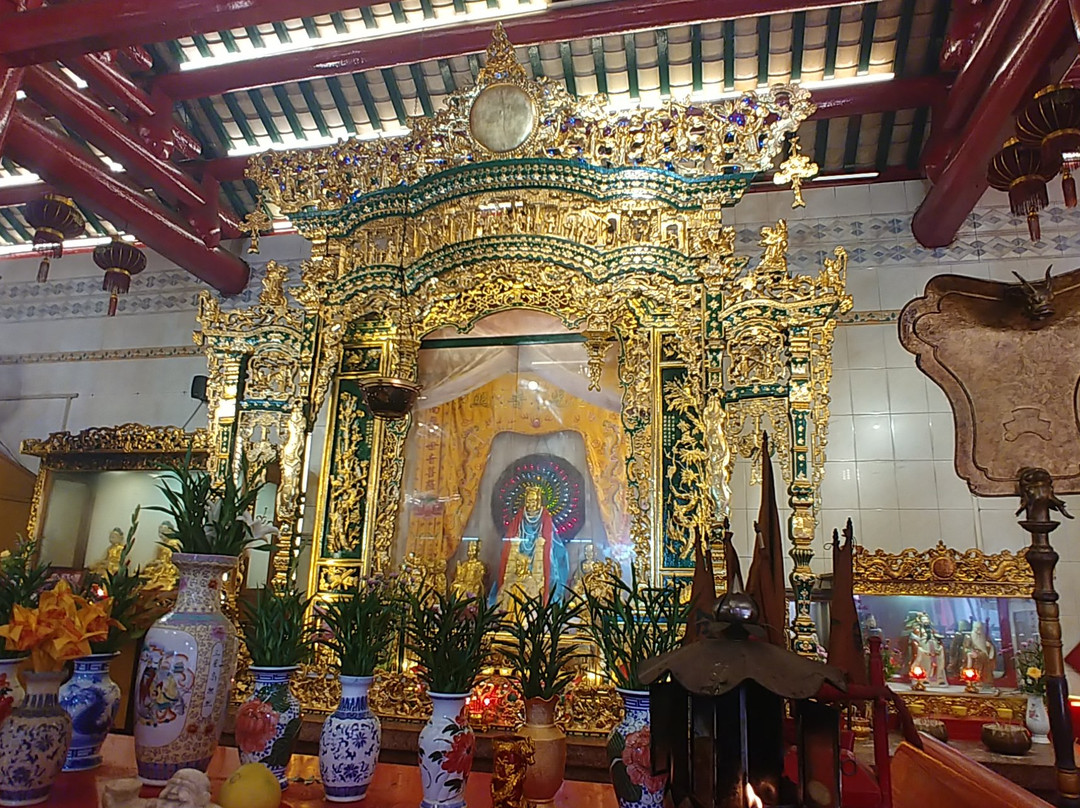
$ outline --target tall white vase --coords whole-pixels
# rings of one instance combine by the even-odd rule
[[[1051,742],[1048,735],[1050,731],[1050,721],[1043,695],[1028,694],[1025,713],[1025,723],[1032,736],[1032,744],[1047,744]]]
[[[419,734],[419,764],[423,797],[419,808],[465,808],[464,790],[472,766],[475,748],[475,738],[467,719],[465,707],[468,694],[429,693],[433,707],[432,715]]]
[[[181,769],[192,768],[205,771],[214,753],[225,720],[229,693],[236,665],[238,645],[234,624],[221,612],[223,574],[236,570],[237,557],[175,553],[172,558],[179,571],[178,595],[174,609],[155,622],[146,635],[139,663],[134,696],[136,718],[134,732],[139,777],[147,784],[162,785]]]
[[[667,781],[666,775],[653,775],[651,765],[651,734],[648,691],[617,690],[624,703],[625,710],[623,719],[610,734],[607,747],[609,766],[616,796],[620,808],[655,808],[662,805]]]
[[[368,706],[368,693],[373,677],[341,676],[342,695],[337,710],[324,721],[320,737],[319,754],[319,767],[326,800],[332,802],[352,802],[362,800],[373,778],[381,746],[381,723]]]

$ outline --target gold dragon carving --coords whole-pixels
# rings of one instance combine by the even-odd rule
[[[888,553],[879,549],[872,552],[861,546],[857,547],[854,557],[855,584],[857,593],[869,595],[911,595],[965,597],[1029,597],[1034,587],[1034,579],[1023,549],[1015,554],[1007,550],[994,554],[986,554],[976,548],[957,550],[939,541],[935,547],[925,551],[906,549],[899,553]]]

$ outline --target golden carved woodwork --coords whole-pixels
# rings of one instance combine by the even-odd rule
[[[267,200],[287,214],[313,207],[321,211],[346,207],[355,192],[366,193],[419,182],[433,174],[487,160],[539,159],[580,160],[593,165],[671,170],[688,177],[771,170],[787,136],[815,110],[807,90],[797,86],[776,86],[715,103],[664,102],[659,108],[628,111],[609,111],[603,95],[582,99],[569,94],[561,83],[542,78],[532,81],[518,62],[499,24],[476,84],[449,95],[443,107],[430,117],[410,118],[408,135],[374,141],[353,140],[320,149],[270,152],[252,157],[246,174],[259,185]],[[475,137],[473,112],[485,93],[503,115],[514,112],[502,133],[485,121],[483,136]],[[722,198],[728,205],[741,198],[743,186],[734,183]],[[520,137],[531,104],[533,125]],[[493,86],[502,98],[491,100]]]
[[[182,456],[190,447],[196,453],[207,451],[207,431],[200,430],[190,433],[174,426],[148,426],[136,423],[128,423],[114,427],[91,427],[77,433],[61,432],[51,433],[47,439],[25,439],[21,445],[21,453],[53,462],[60,456],[79,455],[145,455],[178,454]],[[99,461],[103,466],[109,462],[106,457]]]
[[[935,547],[926,551],[907,549],[897,554],[877,550],[872,552],[861,546],[856,547],[853,562],[856,593],[868,595],[912,595],[958,597],[1030,597],[1035,582],[1023,549],[1016,554],[1006,550],[996,554],[985,554],[978,549],[956,550],[939,541]]]
[[[1024,714],[1026,706],[1026,698],[1023,694],[1011,695],[995,694],[991,692],[970,694],[964,693],[948,694],[925,691],[916,692],[906,691],[900,694],[913,716],[957,718],[979,718],[997,720],[1012,720],[1021,718]]]
[[[576,99],[555,82],[530,80],[499,27],[476,85],[453,93],[434,117],[411,119],[409,135],[372,142],[351,141],[324,149],[274,152],[252,158],[247,172],[272,210],[286,214],[313,246],[296,282],[271,261],[255,306],[226,309],[204,294],[199,319],[211,377],[211,444],[220,462],[238,418],[240,446],[264,452],[281,445],[277,520],[296,553],[295,524],[304,495],[306,440],[325,401],[330,401],[309,581],[312,594],[331,594],[353,587],[361,575],[394,571],[409,420],[367,422],[362,446],[356,384],[368,376],[393,375],[415,382],[421,339],[449,325],[464,333],[489,313],[522,308],[547,312],[583,335],[590,385],[599,386],[605,355],[617,350],[629,533],[638,574],[655,581],[686,575],[694,541],[726,506],[724,489],[736,456],[755,452],[762,426],[768,425],[791,499],[800,650],[813,646],[809,602],[815,499],[824,460],[834,318],[852,307],[844,288],[847,256],[839,248],[815,277],[790,275],[787,262],[787,225],[782,221],[761,230],[761,260],[734,255],[735,230],[722,224],[722,208],[739,200],[753,173],[771,167],[787,136],[814,110],[805,89],[777,87],[714,104],[666,103],[657,109],[611,112],[602,98]],[[615,690],[581,682],[561,702],[559,720],[569,732],[606,733],[622,716]],[[386,717],[423,721],[429,701],[413,673],[387,672],[371,688],[372,709]],[[330,711],[338,698],[321,659],[296,678],[305,710]],[[798,193],[815,168],[795,147],[781,171]],[[496,699],[504,713],[482,719],[496,727],[520,721],[520,702]],[[445,579],[445,559],[432,559],[412,566]],[[243,368],[247,386],[239,408],[235,399]],[[500,687],[496,676],[480,686]]]
[[[921,296],[905,305],[900,318],[900,342],[918,357],[920,368],[942,389],[949,401],[955,418],[956,470],[976,495],[1011,496],[1016,494],[1019,469],[1035,465],[1049,470],[1058,493],[1080,493],[1080,421],[1077,390],[1080,379],[1080,358],[1074,348],[1080,338],[1080,269],[1045,280],[1005,283],[951,275],[934,277]]]
[[[92,472],[134,470],[148,471],[157,469],[162,462],[181,462],[190,448],[193,466],[206,468],[212,437],[206,429],[187,432],[175,426],[151,426],[135,423],[129,423],[114,427],[91,427],[77,433],[56,432],[43,439],[25,439],[20,446],[21,453],[40,458],[40,464],[32,496],[29,521],[26,530],[28,536],[39,538],[39,530],[44,524],[47,491],[51,490],[51,480],[54,472]]]

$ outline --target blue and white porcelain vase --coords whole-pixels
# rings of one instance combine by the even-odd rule
[[[381,723],[368,706],[368,693],[373,677],[348,676],[342,675],[340,679],[342,690],[341,700],[335,712],[326,719],[321,730],[319,749],[319,764],[326,800],[332,802],[351,802],[363,800],[373,777],[381,746]]]
[[[238,642],[234,624],[221,612],[223,576],[236,570],[238,558],[231,556],[174,553],[172,559],[180,574],[175,608],[152,625],[145,637],[139,661],[134,694],[135,718],[134,735],[138,776],[149,785],[164,785],[178,770],[189,768],[205,771],[217,747],[226,716],[229,693],[236,665]]]
[[[650,703],[649,692],[617,689],[625,708],[623,720],[615,727],[608,739],[607,750],[612,781],[620,808],[653,808],[662,805],[667,781],[667,774],[657,775],[652,774],[651,757]]]
[[[110,678],[109,666],[116,653],[101,653],[73,659],[73,673],[70,679],[59,688],[59,705],[71,716],[73,733],[64,766],[64,771],[75,771],[95,768],[102,763],[101,748],[112,727],[120,706],[121,694],[119,686]]]
[[[285,772],[294,750],[302,723],[300,702],[290,690],[290,676],[298,667],[253,667],[248,668],[254,679],[254,689],[250,698],[236,710],[235,735],[241,764],[261,762],[277,777],[280,787],[284,790],[288,784]]]
[[[23,701],[0,726],[0,806],[20,806],[37,804],[47,800],[56,777],[60,774],[72,736],[72,722],[67,712],[58,703],[58,690],[66,675],[63,671],[38,673],[31,671],[23,673],[26,693]]]
[[[19,669],[26,660],[25,656],[11,658],[0,658],[0,725],[8,715],[9,716],[14,708],[22,703],[25,693],[18,676]]]
[[[464,790],[472,766],[475,749],[475,736],[468,722],[466,704],[469,694],[448,694],[431,692],[432,716],[419,733],[418,754],[423,797],[419,808],[465,808]]]

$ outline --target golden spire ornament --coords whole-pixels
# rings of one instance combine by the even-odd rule
[[[250,234],[250,244],[248,250],[248,254],[259,254],[259,238],[261,233],[270,231],[272,227],[272,222],[260,205],[255,207],[241,222],[241,230]]]
[[[808,156],[800,152],[798,136],[792,136],[790,142],[790,152],[788,157],[780,166],[773,179],[775,185],[781,185],[791,182],[793,197],[792,208],[805,207],[805,201],[802,194],[802,183],[818,175],[819,167]]]

